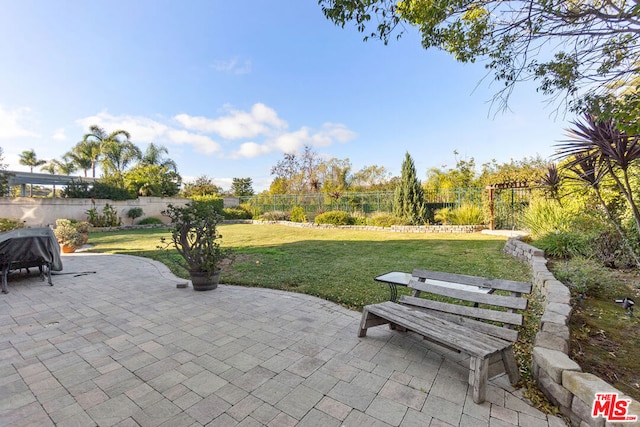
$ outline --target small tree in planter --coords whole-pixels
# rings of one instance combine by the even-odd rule
[[[231,250],[221,248],[218,240],[222,237],[217,230],[217,224],[224,219],[217,211],[214,205],[205,201],[192,201],[183,206],[176,206],[169,204],[162,214],[171,219],[171,235],[172,243],[185,261],[184,268],[188,270],[195,290],[211,290],[217,287],[221,271],[220,262],[231,255]]]
[[[143,209],[139,207],[133,207],[135,208],[130,208],[127,212],[127,217],[131,219],[131,225],[133,225],[135,220],[136,219],[144,215]]]
[[[71,220],[65,219],[58,219],[56,222],[56,227],[54,230],[54,234],[61,246],[64,253],[75,252],[76,249],[82,246],[85,242],[84,238],[82,234]]]

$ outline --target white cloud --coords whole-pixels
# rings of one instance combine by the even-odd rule
[[[29,129],[29,125],[32,125],[30,116],[31,110],[28,108],[19,108],[11,110],[6,110],[0,104],[0,139],[29,138],[40,138],[39,134]]]
[[[52,139],[56,140],[57,141],[65,141],[67,138],[64,128],[58,128],[60,129],[56,129],[52,135]]]
[[[220,150],[220,145],[207,136],[188,132],[183,130],[178,130],[172,129],[167,132],[167,136],[169,141],[176,144],[185,144],[193,146],[194,150],[206,154],[211,154]]]
[[[331,145],[335,142],[348,142],[356,137],[356,133],[346,128],[346,126],[341,124],[325,123],[320,131],[311,133],[310,128],[304,127],[297,131],[283,134],[277,137],[274,141],[274,145],[280,150],[286,153],[292,153],[299,152],[303,146],[308,145],[315,147],[327,147]]]
[[[215,118],[191,115],[184,113],[173,117],[174,123],[168,120],[166,124],[160,121],[140,116],[117,116],[103,112],[75,121],[85,129],[95,124],[110,132],[120,129],[127,130],[131,135],[132,142],[145,143],[150,142],[192,147],[194,151],[205,154],[220,153],[221,157],[236,159],[243,158],[257,158],[277,151],[287,153],[299,153],[306,144],[315,147],[328,147],[336,143],[344,143],[355,138],[356,134],[344,125],[336,123],[324,123],[318,131],[305,126],[295,131],[287,132],[287,122],[281,119],[275,110],[261,103],[256,103],[247,111],[228,109],[225,115]],[[226,153],[222,153],[223,146],[207,134],[217,134],[227,140],[246,139],[233,144],[229,143]],[[249,137],[254,140],[246,141]],[[181,125],[182,129],[175,124]]]
[[[102,112],[95,115],[75,121],[83,127],[85,131],[92,125],[97,125],[103,128],[108,132],[111,132],[122,129],[128,131],[131,135],[131,139],[135,142],[154,142],[168,132],[170,128],[168,126],[146,117],[134,116],[114,116],[106,112]]]
[[[250,73],[252,64],[250,60],[242,60],[237,56],[233,58],[228,60],[219,60],[214,62],[213,67],[216,71],[224,72],[234,74],[241,75]]]
[[[220,145],[207,136],[183,130],[172,128],[155,120],[146,117],[134,116],[115,116],[102,112],[95,115],[75,121],[86,129],[90,126],[94,124],[104,128],[108,132],[112,132],[119,129],[123,129],[130,132],[132,142],[148,142],[183,145],[189,145],[193,147],[195,151],[207,154],[211,154],[220,150]]]
[[[324,123],[321,133],[329,136],[332,140],[334,139],[339,142],[344,143],[352,140],[356,138],[357,134],[347,128],[344,124],[334,123]]]
[[[269,153],[274,150],[269,146],[264,144],[258,144],[254,142],[248,142],[241,144],[240,149],[235,152],[232,156],[234,158],[255,158]]]
[[[274,140],[274,145],[281,151],[285,153],[295,153],[300,151],[304,145],[311,144],[312,140],[309,134],[309,128],[304,127],[297,131],[286,133],[279,136]]]
[[[215,133],[226,139],[254,138],[261,135],[271,135],[287,127],[287,122],[279,118],[275,110],[261,103],[256,103],[252,107],[250,112],[235,110],[231,110],[228,115],[218,118],[213,119],[200,116],[191,116],[187,114],[180,114],[174,117],[178,122],[188,129],[209,133]]]

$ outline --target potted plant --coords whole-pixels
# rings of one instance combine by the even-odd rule
[[[76,227],[71,220],[65,219],[58,219],[56,222],[56,227],[54,230],[54,234],[61,246],[62,253],[71,253],[84,244],[84,238],[81,232]]]
[[[217,211],[214,205],[205,201],[192,201],[183,206],[176,206],[169,204],[162,214],[170,218],[172,243],[186,263],[181,266],[187,269],[190,275],[194,290],[211,290],[217,287],[221,271],[220,262],[231,255],[231,250],[221,248],[218,240],[222,237],[217,230],[217,224],[224,219]]]

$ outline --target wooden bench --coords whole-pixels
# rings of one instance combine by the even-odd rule
[[[526,310],[528,300],[521,295],[531,293],[531,284],[529,283],[430,271],[416,269],[408,286],[413,289],[413,296],[401,296],[399,303],[387,302],[365,306],[360,324],[359,337],[365,337],[369,327],[387,324],[393,329],[412,331],[435,343],[470,356],[469,384],[472,386],[474,403],[482,403],[485,399],[491,359],[496,359],[503,364],[512,385],[519,381],[518,369],[513,352],[513,344],[518,338],[518,332],[512,327],[522,325],[523,317],[518,311]],[[447,297],[448,303],[419,297],[421,292]],[[507,291],[509,295],[497,295],[493,291]],[[469,290],[462,289],[458,284],[470,286]]]

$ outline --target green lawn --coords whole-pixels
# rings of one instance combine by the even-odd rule
[[[425,234],[337,229],[298,228],[272,224],[258,225],[235,224],[219,226],[223,246],[233,248],[236,255],[235,263],[223,269],[221,283],[279,289],[314,295],[359,310],[367,304],[383,301],[389,298],[388,286],[373,281],[373,277],[392,270],[412,272],[413,267],[465,274],[524,281],[530,281],[530,268],[523,263],[503,254],[505,238],[478,234]],[[103,233],[91,233],[89,243],[95,246],[93,251],[144,256],[161,261],[169,266],[176,275],[187,277],[186,271],[180,268],[176,262],[181,259],[175,250],[163,251],[157,249],[162,236],[169,237],[168,231],[161,229],[142,229]]]

